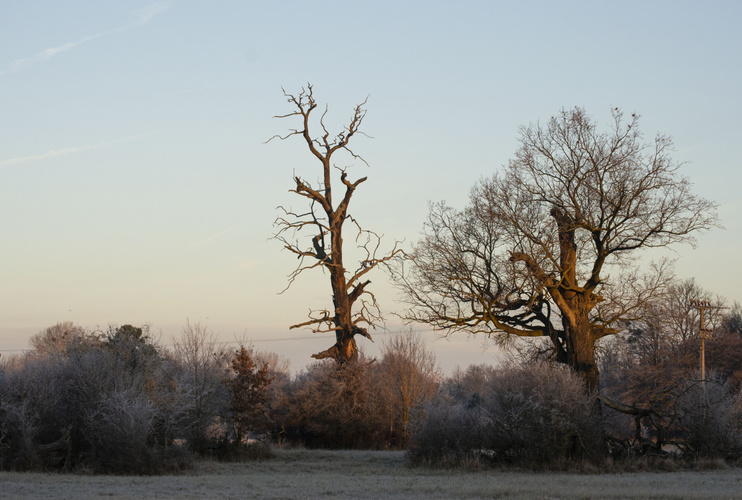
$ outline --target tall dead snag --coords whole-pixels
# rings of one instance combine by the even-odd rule
[[[295,188],[289,191],[309,200],[308,212],[296,212],[282,206],[278,207],[282,213],[273,224],[278,228],[275,238],[282,242],[286,249],[298,256],[299,264],[289,276],[289,287],[303,271],[319,268],[329,273],[334,308],[310,312],[308,321],[294,325],[289,328],[309,327],[313,332],[335,332],[336,343],[328,349],[312,356],[317,359],[332,358],[341,364],[356,360],[358,355],[355,336],[360,335],[372,340],[367,330],[381,319],[374,295],[367,290],[369,283],[366,275],[373,269],[386,263],[400,252],[396,244],[389,253],[379,257],[380,236],[361,227],[348,211],[351,199],[359,185],[366,181],[367,176],[351,181],[345,167],[337,167],[332,163],[334,154],[345,152],[353,159],[367,163],[349,148],[350,141],[357,135],[366,113],[366,100],[356,106],[350,121],[338,135],[332,136],[325,126],[326,109],[314,126],[319,126],[321,133],[316,137],[312,137],[310,116],[317,107],[312,86],[309,85],[296,96],[283,91],[294,111],[276,118],[299,117],[302,123],[301,129],[293,129],[286,135],[272,137],[284,140],[297,135],[304,140],[309,150],[322,166],[322,179],[315,185],[298,176],[294,176]],[[343,227],[347,220],[353,223],[357,232],[356,243],[361,258],[356,272],[349,272],[344,261]],[[341,194],[333,199],[333,172],[339,173]],[[312,234],[305,245],[299,242],[296,235],[303,230]]]
[[[672,140],[659,134],[651,143],[644,142],[638,126],[638,116],[632,115],[627,124],[618,108],[613,111],[613,127],[602,133],[583,109],[564,110],[543,126],[538,124],[520,128],[520,146],[504,172],[483,180],[472,189],[469,206],[459,211],[442,203],[432,205],[424,236],[409,255],[402,272],[395,273],[412,306],[407,317],[439,328],[492,334],[503,340],[511,335],[549,338],[556,360],[566,364],[583,377],[590,391],[600,387],[594,345],[604,336],[616,333],[619,322],[638,317],[642,305],[667,283],[662,273],[639,273],[634,267],[637,250],[693,241],[695,233],[718,225],[715,203],[692,194],[690,182],[679,174],[679,164],[671,159]]]

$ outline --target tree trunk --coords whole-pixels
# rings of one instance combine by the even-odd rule
[[[330,278],[333,295],[333,304],[334,310],[333,323],[335,328],[336,342],[333,346],[319,353],[311,356],[316,359],[333,358],[340,365],[356,361],[358,357],[357,345],[354,337],[361,330],[353,324],[352,309],[353,304],[347,290],[347,282],[344,272],[341,253],[339,250],[332,253],[332,265],[330,269]],[[340,236],[334,241],[341,241]]]
[[[587,391],[596,394],[599,390],[599,373],[595,357],[595,342],[590,328],[588,316],[589,312],[588,308],[583,306],[576,300],[577,304],[574,311],[575,322],[567,321],[565,326],[566,336],[568,340],[567,351],[568,365],[577,373],[582,377],[585,382]]]
[[[568,362],[570,367],[583,378],[586,384],[586,388],[589,392],[593,392],[597,393],[599,389],[599,373],[595,358],[594,343],[591,338],[589,329],[586,331],[573,331],[568,333],[571,343],[571,349],[568,349]]]
[[[599,388],[599,374],[594,354],[595,341],[592,334],[589,319],[589,314],[593,306],[592,293],[589,289],[581,289],[577,283],[577,247],[575,239],[575,224],[571,217],[562,209],[553,206],[551,215],[555,220],[559,234],[560,266],[560,279],[556,290],[552,293],[562,314],[562,320],[565,333],[567,356],[569,366],[585,380],[586,388],[589,392],[597,392]]]
[[[358,357],[357,347],[354,337],[354,332],[351,313],[352,305],[348,292],[342,253],[342,226],[344,214],[336,212],[327,215],[336,218],[331,225],[332,257],[333,266],[331,270],[331,283],[333,294],[333,302],[335,310],[334,322],[336,329],[336,344],[337,350],[335,358],[340,365],[356,361]]]

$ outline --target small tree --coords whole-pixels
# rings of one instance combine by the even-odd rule
[[[227,360],[228,350],[217,343],[217,335],[198,323],[192,325],[189,320],[174,345],[174,355],[182,372],[178,381],[181,391],[186,399],[185,412],[187,416],[185,424],[189,445],[195,452],[204,453],[207,445],[207,430],[214,422],[223,407],[227,405],[228,391],[223,382],[228,366]]]
[[[380,264],[384,264],[400,251],[395,246],[389,255],[379,256],[380,237],[376,233],[363,229],[349,213],[349,204],[357,188],[367,177],[350,180],[346,169],[333,166],[334,154],[346,152],[354,159],[366,162],[349,148],[349,143],[358,134],[366,112],[364,108],[366,101],[356,106],[349,124],[333,138],[324,123],[325,111],[319,120],[320,135],[314,138],[310,130],[310,116],[318,106],[314,98],[312,85],[308,86],[297,95],[283,93],[296,110],[279,118],[299,116],[303,125],[284,136],[273,136],[283,140],[296,135],[302,137],[311,153],[321,164],[321,179],[316,186],[297,175],[293,176],[296,188],[290,191],[310,201],[308,211],[297,212],[281,207],[283,214],[276,219],[275,225],[278,229],[275,238],[282,242],[285,248],[298,256],[299,264],[289,276],[289,286],[304,270],[320,268],[328,272],[331,284],[333,308],[310,312],[310,320],[290,327],[310,327],[315,332],[335,332],[336,342],[332,347],[312,356],[317,359],[332,358],[341,364],[356,360],[358,356],[355,338],[357,334],[371,339],[368,329],[381,319],[375,296],[365,289],[370,283],[366,275]],[[355,272],[349,272],[345,260],[343,229],[346,221],[352,222],[357,228],[356,240],[363,255]],[[333,197],[333,168],[340,172],[341,195],[338,200]],[[307,245],[299,243],[294,237],[302,228],[314,233]]]
[[[47,328],[36,334],[31,337],[30,342],[35,354],[41,356],[57,353],[62,353],[66,350],[68,346],[76,342],[83,341],[91,336],[81,327],[76,325],[72,322],[59,322],[53,326]]]
[[[652,142],[644,143],[636,114],[627,121],[618,109],[613,110],[613,124],[609,132],[601,132],[583,109],[564,110],[545,125],[530,125],[520,129],[518,150],[504,171],[480,182],[472,189],[469,206],[459,212],[442,203],[432,205],[425,234],[406,261],[406,273],[398,273],[400,284],[412,306],[407,318],[442,328],[507,336],[544,337],[550,339],[556,360],[568,365],[585,379],[588,391],[600,388],[594,347],[601,338],[616,333],[619,321],[637,316],[641,307],[666,280],[662,272],[640,275],[630,265],[637,250],[693,241],[695,233],[718,225],[715,204],[693,194],[690,182],[679,174],[679,164],[671,159],[672,140],[659,134]]]
[[[235,444],[239,446],[247,436],[250,431],[265,431],[268,426],[267,390],[270,382],[267,363],[257,364],[254,353],[252,348],[247,348],[243,345],[235,352],[235,356],[230,365],[235,376],[224,381],[231,393],[230,418],[233,423]]]
[[[393,403],[397,406],[394,413],[400,417],[402,443],[406,443],[413,413],[425,403],[433,398],[438,390],[441,374],[436,362],[435,354],[427,348],[421,336],[413,332],[393,334],[383,345],[382,352],[381,369],[393,393]]]

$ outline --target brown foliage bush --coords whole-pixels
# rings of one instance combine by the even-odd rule
[[[330,448],[356,448],[379,449],[389,448],[395,438],[389,391],[378,374],[378,366],[362,357],[357,362],[344,365],[339,369],[333,361],[322,361],[314,363],[292,380],[286,383],[282,392],[271,404],[271,412],[275,427],[275,433],[280,442],[311,447]]]
[[[333,362],[316,362],[294,378],[281,376],[272,389],[270,405],[275,437],[279,442],[310,447],[373,449],[400,449],[406,446],[410,422],[436,393],[441,378],[433,354],[426,347],[420,336],[410,332],[393,334],[383,342],[381,360],[369,360],[362,355],[357,362],[338,365]]]

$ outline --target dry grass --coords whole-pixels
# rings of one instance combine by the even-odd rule
[[[369,499],[436,498],[457,499],[480,498],[541,498],[600,499],[649,498],[653,499],[742,498],[742,473],[737,469],[663,473],[588,474],[511,472],[507,471],[455,471],[407,468],[403,452],[329,451],[278,449],[274,459],[258,462],[237,463],[199,462],[193,471],[183,475],[147,477],[115,476],[89,476],[31,473],[0,473],[0,498],[55,498],[84,499],[101,498],[350,498]]]

